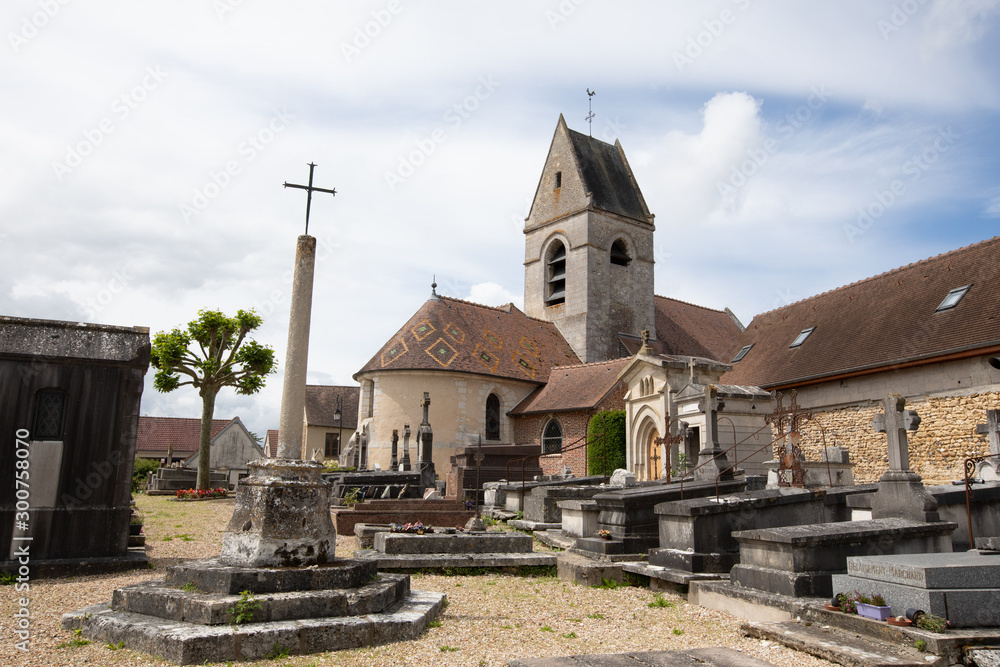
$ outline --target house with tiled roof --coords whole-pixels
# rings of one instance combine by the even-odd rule
[[[985,410],[1000,404],[1000,372],[988,362],[1000,353],[1000,236],[883,273],[754,317],[727,353],[733,367],[721,378],[724,383],[757,385],[767,390],[796,393],[796,404],[813,414],[802,430],[804,446],[815,450],[809,457],[819,460],[821,444],[848,446],[855,463],[855,479],[872,482],[887,468],[885,438],[871,429],[871,417],[882,409],[879,402],[889,393],[901,394],[923,419],[917,432],[910,435],[910,465],[928,481],[945,482],[960,476],[963,458],[987,452],[985,437],[976,435],[976,423],[985,423]]]
[[[305,441],[303,451],[305,457],[313,458],[314,453],[319,452],[317,460],[338,459],[341,449],[341,444],[356,430],[360,393],[360,386],[306,385],[303,432]]]
[[[139,416],[138,425],[136,457],[162,460],[165,464],[169,458],[172,462],[180,462],[189,467],[196,467],[200,443],[201,419]],[[253,437],[237,416],[230,420],[216,419],[212,420],[210,447],[210,468],[217,470],[224,469],[245,468],[248,462],[265,456],[264,449]]]
[[[743,328],[730,311],[713,310],[653,294],[653,220],[620,143],[610,144],[569,129],[560,115],[525,226],[524,311],[512,305],[490,307],[439,295],[435,292],[353,377],[360,383],[358,429],[367,435],[363,460],[387,468],[391,458],[391,432],[409,426],[414,438],[421,419],[420,401],[425,391],[430,397],[429,415],[434,434],[434,463],[443,477],[457,448],[483,439],[484,444],[533,444],[546,449],[541,465],[546,472],[558,472],[568,465],[577,474],[585,474],[585,452],[566,459],[561,450],[584,435],[588,418],[599,409],[624,409],[625,386],[617,375],[639,348],[642,331],[651,332],[651,345],[664,354],[718,358],[731,347]]]

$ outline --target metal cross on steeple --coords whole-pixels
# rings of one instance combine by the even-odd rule
[[[595,116],[592,110],[592,98],[596,93],[596,91],[592,91],[587,87],[588,103],[588,116],[584,119],[588,121],[590,129],[589,130],[589,136],[593,137],[592,136],[592,120]]]
[[[336,195],[336,189],[325,189],[313,186],[313,172],[316,165],[313,163],[307,163],[310,168],[308,185],[291,184],[287,182],[284,183],[284,187],[289,187],[306,190],[307,194],[306,217],[305,234],[308,235],[308,228],[310,213],[312,192],[319,192],[328,193],[332,195]]]

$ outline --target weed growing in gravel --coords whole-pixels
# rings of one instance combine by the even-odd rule
[[[109,650],[116,651],[124,648],[125,644],[124,641],[121,641],[116,644],[110,642],[105,644],[105,648]]]
[[[578,622],[576,623],[582,622],[582,619],[578,618],[567,618],[566,620],[570,622]]]
[[[459,650],[459,647],[454,647],[447,645],[443,645],[439,648],[441,652],[455,652]]]
[[[553,628],[549,625],[545,625],[540,628],[541,631],[546,632],[555,632]]]
[[[78,628],[73,631],[76,636],[71,641],[62,643],[57,646],[58,649],[69,648],[73,648],[87,645],[92,642],[89,640],[81,637],[82,629]]]
[[[605,619],[605,615],[601,613],[597,612],[590,614],[587,615],[587,618],[599,620],[601,620]]]
[[[564,638],[570,639],[574,639],[577,638],[577,634],[574,632],[570,632],[560,635]]]
[[[250,590],[246,590],[241,593],[239,600],[234,603],[234,606],[226,610],[232,617],[231,623],[237,625],[252,621],[255,612],[261,608],[261,603],[255,599],[253,594]]]
[[[595,587],[600,589],[615,590],[625,585],[614,579],[602,578],[602,583]]]
[[[16,580],[16,576],[13,572],[5,571],[0,574],[0,585],[12,585]]]
[[[437,628],[442,626],[443,625],[442,621],[436,619],[429,621],[428,626],[430,628]]]
[[[164,537],[163,536],[162,541],[170,541],[173,539],[172,536],[168,535]]]
[[[659,593],[655,594],[653,599],[648,605],[649,607],[654,608],[671,608],[675,606],[674,603],[667,600]]]
[[[674,628],[671,632],[675,635],[681,635],[685,632],[682,629],[678,628]]]

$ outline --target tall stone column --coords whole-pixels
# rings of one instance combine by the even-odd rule
[[[278,458],[301,459],[302,446],[306,379],[315,259],[316,239],[308,235],[300,235],[297,240],[285,365],[279,424]]]

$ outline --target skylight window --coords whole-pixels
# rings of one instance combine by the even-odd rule
[[[741,349],[738,353],[733,359],[731,363],[735,363],[738,362],[745,357],[748,352],[752,349],[753,345],[754,344],[750,344],[741,348]]]
[[[811,327],[801,331],[798,335],[793,341],[789,347],[794,348],[801,346],[804,342],[815,329],[815,327]]]
[[[939,312],[951,309],[957,306],[961,300],[969,290],[972,284],[953,289],[952,289],[941,303],[936,309],[935,312]]]

